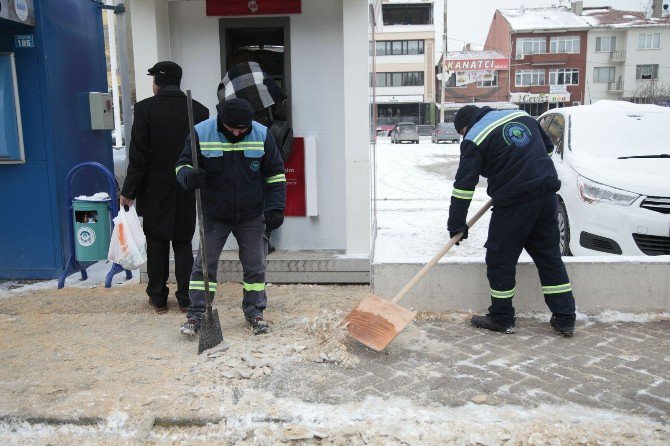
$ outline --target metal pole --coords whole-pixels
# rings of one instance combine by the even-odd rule
[[[446,63],[447,55],[447,8],[448,0],[444,0],[444,6],[443,19],[444,23],[443,38],[444,45],[443,46],[442,69],[441,83],[440,104],[440,122],[445,123],[445,109],[444,105],[445,97],[446,72],[447,62]]]
[[[113,100],[115,137],[115,146],[123,146],[121,132],[121,118],[119,94],[118,81],[118,70],[117,49],[115,23],[115,16],[113,10],[106,10],[108,34],[110,53],[111,87]]]
[[[121,89],[122,113],[124,129],[126,160],[126,170],[128,165],[129,153],[129,148],[131,136],[132,120],[130,83],[131,85],[129,66],[128,48],[126,30],[126,22],[125,9],[122,10],[125,12],[115,12],[116,18],[115,22],[118,41],[119,55],[119,68],[121,79]],[[123,0],[117,0],[117,5],[121,5]]]

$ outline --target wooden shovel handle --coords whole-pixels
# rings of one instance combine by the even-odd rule
[[[394,304],[401,300],[428,271],[459,241],[463,235],[463,233],[459,233],[452,238],[451,238],[439,252],[419,271],[391,301]],[[468,228],[472,227],[479,219],[492,205],[492,200],[489,200],[467,223]]]

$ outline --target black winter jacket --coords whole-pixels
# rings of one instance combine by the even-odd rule
[[[553,145],[550,139],[534,119],[524,112],[518,110],[494,111],[489,107],[484,107],[472,121],[461,145],[461,155],[452,194],[448,223],[448,231],[453,232],[465,231],[467,212],[480,175],[488,179],[487,193],[492,198],[494,206],[510,206],[559,189],[560,183],[556,170],[549,156],[553,150]]]
[[[174,166],[182,151],[185,140],[189,133],[186,95],[175,86],[165,86],[154,96],[135,103],[127,173],[121,193],[125,197],[136,200],[137,213],[143,217],[143,227],[146,235],[161,240],[189,240],[193,237],[195,225],[195,203],[193,195],[181,189],[176,181]],[[208,118],[209,110],[197,101],[193,101],[194,119],[196,123]]]
[[[254,121],[250,133],[239,143],[229,143],[221,131],[217,116],[196,125],[196,133],[199,168],[206,170],[206,187],[201,189],[203,204],[203,214],[213,217],[227,224],[236,224],[241,221],[257,217],[270,209],[285,210],[286,183],[284,166],[278,149],[272,136],[266,127]],[[191,141],[188,137],[183,152],[176,164],[178,182],[186,189],[186,177],[188,169],[192,169]]]

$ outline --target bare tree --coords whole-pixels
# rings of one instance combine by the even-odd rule
[[[657,104],[670,101],[670,85],[664,82],[660,79],[652,79],[654,80],[642,81],[637,82],[637,86],[630,98],[626,98],[632,102],[647,104]]]

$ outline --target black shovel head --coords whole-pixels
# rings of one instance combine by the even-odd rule
[[[223,336],[217,309],[213,309],[212,314],[212,318],[205,317],[205,320],[200,331],[198,354],[200,354],[204,351],[212,348],[220,344],[223,340]]]

